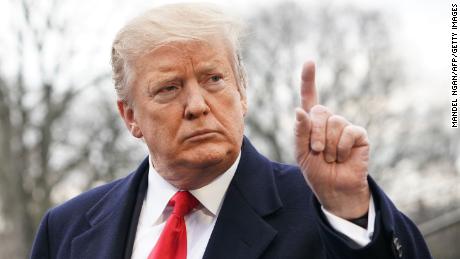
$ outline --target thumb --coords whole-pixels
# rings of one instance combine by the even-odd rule
[[[310,152],[310,145],[311,125],[312,125],[310,117],[306,111],[301,108],[296,108],[296,117],[295,134],[296,156],[298,162],[301,161],[301,158],[306,155]]]

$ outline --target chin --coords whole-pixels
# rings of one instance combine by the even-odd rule
[[[205,168],[222,165],[224,166],[228,164],[229,165],[234,162],[229,160],[236,158],[237,152],[233,151],[233,149],[227,145],[220,143],[210,143],[208,144],[202,144],[192,149],[187,151],[184,157],[184,161],[189,167],[194,168]]]

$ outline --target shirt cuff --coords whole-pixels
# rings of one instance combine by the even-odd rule
[[[349,221],[339,217],[326,210],[322,205],[321,208],[327,219],[330,225],[337,231],[345,235],[352,240],[358,244],[359,246],[363,247],[370,243],[374,232],[375,216],[375,209],[373,200],[372,195],[369,202],[368,221],[367,230]]]

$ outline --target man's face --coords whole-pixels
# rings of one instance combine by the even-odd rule
[[[122,116],[134,136],[139,138],[143,137],[148,147],[156,170],[169,182],[181,188],[198,188],[206,184],[231,166],[238,154],[241,147],[246,109],[246,100],[239,91],[233,70],[229,51],[224,41],[215,39],[207,42],[199,41],[175,42],[158,47],[148,54],[137,60],[132,67],[134,75],[131,91],[131,107],[119,101],[118,105]]]

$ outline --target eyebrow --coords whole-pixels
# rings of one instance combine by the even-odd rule
[[[215,61],[213,62],[208,62],[203,64],[199,64],[196,68],[196,72],[200,73],[208,73],[217,69],[220,67],[221,67],[224,65],[220,62]]]
[[[195,71],[199,73],[204,73],[209,72],[215,70],[221,66],[224,65],[220,62],[205,62],[207,63],[199,64],[197,65]],[[176,66],[173,66],[167,65],[165,66],[161,66],[156,69],[158,70],[153,73],[155,74],[159,73],[163,75],[161,77],[169,78],[172,77],[177,77],[175,72]],[[167,74],[172,74],[170,75]]]
[[[147,81],[147,85],[150,87],[156,87],[163,84],[175,81],[180,80],[180,76],[174,73],[172,73],[168,75],[154,75],[150,77]]]
[[[147,84],[150,86],[155,86],[166,83],[178,80],[182,80],[180,76],[175,70],[175,66],[165,65],[167,66],[162,66],[158,67],[156,71],[151,74]],[[224,66],[222,62],[218,61],[213,61],[211,62],[204,62],[197,65],[195,71],[199,74],[207,74],[216,70],[220,67]]]

